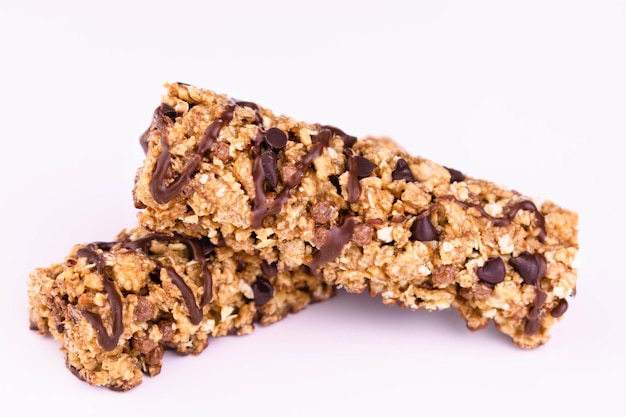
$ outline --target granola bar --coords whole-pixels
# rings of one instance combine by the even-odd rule
[[[122,231],[115,241],[75,245],[63,262],[36,269],[30,274],[28,284],[29,310],[31,329],[43,334],[50,334],[61,343],[67,366],[76,376],[94,386],[102,386],[118,391],[127,391],[140,384],[144,374],[155,377],[161,370],[164,351],[168,349],[184,354],[199,354],[208,346],[210,337],[247,334],[253,331],[255,321],[264,326],[281,320],[290,312],[298,312],[310,303],[325,300],[334,295],[334,287],[307,273],[302,268],[280,273],[272,266],[244,253],[234,253],[232,249],[211,244],[207,239],[191,239],[173,234],[156,234],[137,228],[129,232]]]
[[[486,180],[478,179],[424,158],[410,155],[389,138],[356,138],[333,126],[299,121],[253,103],[180,83],[166,84],[167,93],[154,113],[153,122],[139,140],[147,156],[138,170],[133,193],[141,225],[155,232],[173,232],[223,243],[235,251],[257,256],[283,273],[304,267],[327,282],[357,294],[366,290],[388,304],[414,309],[457,309],[471,330],[482,329],[491,321],[520,348],[533,349],[549,340],[549,330],[568,309],[568,296],[574,296],[577,276],[574,261],[577,250],[577,214],[548,201],[541,202]]]

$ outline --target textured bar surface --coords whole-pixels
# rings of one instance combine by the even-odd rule
[[[99,242],[74,246],[64,262],[36,269],[29,275],[28,290],[31,329],[42,334],[50,334],[61,343],[67,366],[76,376],[92,385],[105,387],[118,391],[126,391],[140,384],[144,374],[155,376],[161,371],[164,350],[169,349],[185,354],[200,354],[208,345],[209,339],[227,335],[244,335],[253,331],[255,321],[264,326],[283,319],[288,313],[300,311],[310,303],[325,300],[334,295],[334,287],[300,269],[278,273],[273,266],[259,261],[257,257],[209,244],[207,240],[188,239],[181,236],[153,234],[138,227],[130,232],[121,232],[115,242]]]
[[[257,256],[283,272],[305,267],[310,273],[349,291],[380,295],[384,303],[415,309],[457,309],[471,330],[484,328],[491,320],[521,348],[534,348],[549,340],[549,329],[568,309],[567,297],[575,294],[577,274],[573,264],[577,249],[577,214],[548,201],[540,202],[486,180],[476,179],[427,159],[409,155],[389,138],[355,138],[335,127],[298,121],[258,105],[184,84],[166,84],[167,93],[154,113],[152,124],[139,139],[147,157],[137,173],[134,194],[140,224],[153,231],[209,238],[239,252]]]

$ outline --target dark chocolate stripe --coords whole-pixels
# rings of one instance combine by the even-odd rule
[[[192,290],[172,267],[163,265],[156,260],[157,268],[165,268],[172,281],[179,289],[190,314],[190,321],[195,325],[200,323],[203,316],[202,307],[210,303],[212,296],[212,276],[206,264],[206,257],[212,253],[213,245],[205,239],[201,240],[189,239],[179,235],[171,236],[156,233],[128,242],[120,242],[122,247],[130,250],[143,252],[148,256],[149,247],[153,241],[170,242],[180,242],[188,246],[194,259],[200,264],[204,291],[199,304],[197,304]],[[86,257],[89,264],[95,264],[96,270],[103,278],[103,286],[110,305],[112,318],[112,334],[109,335],[100,316],[84,309],[81,310],[84,316],[90,323],[96,332],[99,345],[105,350],[109,351],[115,348],[123,331],[122,312],[122,303],[121,296],[114,282],[107,273],[103,256],[94,251],[98,248],[105,251],[111,250],[117,242],[94,242],[78,250],[77,257]]]
[[[350,148],[356,143],[357,139],[356,137],[347,134],[339,128],[329,125],[321,125],[319,129],[326,129],[330,131],[333,135],[340,137],[343,141],[345,147]]]
[[[179,274],[171,267],[167,266],[165,268],[173,284],[179,289],[187,307],[190,315],[190,320],[192,324],[197,325],[201,322],[203,314],[201,308],[196,303],[195,297],[191,288],[187,285]]]
[[[545,219],[533,202],[529,200],[522,200],[515,203],[509,207],[507,212],[501,217],[496,217],[488,214],[480,204],[461,201],[452,196],[443,196],[439,199],[446,200],[453,200],[462,207],[466,209],[470,208],[474,208],[478,210],[482,216],[486,218],[496,226],[503,227],[510,225],[514,219],[519,210],[525,210],[532,211],[535,215],[536,221],[536,225],[539,230],[538,239],[542,242],[544,242],[546,236],[545,223]]]
[[[161,135],[162,152],[157,159],[155,169],[151,178],[150,187],[151,193],[156,202],[161,203],[166,203],[180,194],[184,186],[188,184],[193,174],[198,168],[200,163],[210,150],[213,144],[217,138],[222,128],[232,120],[235,104],[231,103],[223,112],[218,119],[211,123],[204,131],[194,155],[189,158],[182,171],[176,179],[169,184],[165,184],[166,178],[171,162],[171,157],[170,146],[168,142],[168,130],[174,121],[163,113],[162,107],[157,108],[155,119],[156,125]]]
[[[540,287],[536,286],[535,289],[535,299],[532,307],[529,312],[528,317],[530,320],[534,320],[538,319],[542,308],[545,303],[547,296],[546,292],[541,289]]]
[[[117,289],[116,285],[106,271],[104,257],[95,251],[96,246],[92,244],[78,250],[77,257],[86,257],[89,264],[95,264],[96,270],[102,278],[103,285],[109,304],[111,311],[111,322],[112,333],[109,335],[103,323],[101,316],[85,309],[81,309],[82,314],[90,323],[96,332],[98,343],[104,350],[109,351],[113,350],[117,345],[119,339],[123,332],[122,309],[122,303],[121,296]]]
[[[262,155],[257,155],[253,167],[252,173],[255,186],[255,199],[253,203],[251,224],[253,228],[258,228],[262,227],[263,220],[268,216],[277,214],[281,211],[283,206],[287,203],[291,190],[298,186],[307,170],[309,169],[314,160],[322,154],[324,148],[328,146],[333,133],[327,129],[323,129],[318,132],[316,141],[309,150],[296,165],[297,170],[297,174],[293,180],[285,184],[284,188],[279,192],[269,206],[267,204],[267,198],[264,187],[266,178],[263,166]]]
[[[258,228],[262,227],[262,222],[266,215],[265,211],[266,207],[267,197],[264,189],[265,177],[262,160],[262,155],[258,155],[255,159],[252,170],[253,180],[255,187],[255,199],[253,204],[251,224],[253,228]]]
[[[346,201],[351,204],[358,202],[362,191],[358,176],[359,167],[358,162],[351,147],[344,150],[347,159],[348,177],[346,187],[347,197]]]
[[[154,124],[158,123],[156,118],[166,116],[173,120],[174,120],[177,115],[176,110],[172,107],[164,103],[163,103],[153,112],[153,122],[144,132],[139,138],[139,142],[145,155],[147,154],[149,147],[148,138]]]
[[[344,247],[352,238],[357,221],[352,217],[346,218],[341,226],[333,226],[328,233],[328,236],[325,242],[314,256],[309,266],[314,274],[318,273],[318,268],[323,265],[339,257]]]
[[[450,181],[451,183],[460,182],[465,180],[465,175],[460,171],[452,168],[446,167],[443,168],[447,169],[450,175]]]
[[[186,297],[182,290],[183,296],[192,316],[192,323],[197,324],[200,322],[195,322],[191,313],[192,310],[200,309],[211,301],[212,297],[212,276],[206,264],[206,258],[212,251],[212,245],[209,243],[186,238],[179,235],[171,236],[155,233],[133,241],[125,243],[123,247],[133,250],[140,250],[148,255],[148,249],[152,241],[171,242],[179,242],[185,244],[190,248],[193,258],[199,263],[203,280],[203,287],[204,291],[199,306],[196,303],[195,297]],[[188,286],[181,280],[182,284],[187,288],[183,291],[191,292]],[[170,268],[167,272],[171,275]],[[176,284],[181,289],[180,285]]]

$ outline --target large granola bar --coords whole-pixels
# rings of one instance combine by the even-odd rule
[[[310,303],[327,299],[334,294],[334,287],[307,273],[302,268],[280,273],[271,265],[259,261],[256,257],[211,244],[207,239],[192,239],[172,234],[154,234],[138,228],[128,232],[121,232],[116,241],[75,245],[62,263],[34,270],[29,276],[28,289],[31,329],[43,334],[50,334],[61,343],[67,366],[76,376],[92,385],[105,387],[119,391],[126,391],[140,384],[144,374],[155,376],[161,371],[164,350],[169,349],[184,354],[200,354],[208,345],[209,339],[227,335],[243,335],[253,331],[255,321],[264,326],[282,319],[290,312],[300,311]]]
[[[472,330],[484,328],[491,320],[521,348],[534,348],[548,341],[550,328],[568,309],[567,297],[574,295],[577,275],[573,264],[577,249],[577,215],[549,201],[540,202],[486,180],[477,179],[424,158],[409,155],[390,139],[352,137],[336,127],[293,120],[252,102],[242,101],[182,83],[167,84],[167,93],[154,114],[152,124],[139,140],[146,153],[144,164],[137,172],[134,195],[141,225],[155,232],[180,234],[222,243],[238,252],[254,255],[283,272],[305,267],[313,275],[355,293],[366,291],[382,297],[383,302],[410,308],[441,309],[455,307]]]

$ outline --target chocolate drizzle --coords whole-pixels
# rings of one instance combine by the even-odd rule
[[[527,210],[532,212],[535,214],[536,222],[536,227],[539,228],[538,238],[540,242],[544,242],[546,237],[545,222],[545,218],[531,200],[521,200],[508,207],[507,212],[501,217],[496,217],[489,214],[480,204],[461,201],[452,196],[444,196],[439,198],[441,199],[452,200],[465,209],[473,208],[479,211],[481,215],[489,220],[496,226],[501,227],[505,227],[510,225],[514,219],[519,210]]]
[[[346,162],[348,174],[348,180],[346,186],[347,197],[346,201],[351,204],[358,202],[362,191],[359,179],[367,177],[371,175],[376,166],[375,164],[366,158],[355,154],[351,148],[347,147],[343,150],[346,157]]]
[[[267,151],[263,153],[260,157],[261,161],[261,165],[263,172],[263,176],[265,180],[271,187],[273,189],[278,185],[278,181],[279,175],[277,166],[276,155],[272,152]]]
[[[449,172],[451,178],[450,179],[450,183],[460,182],[465,180],[465,176],[462,172],[452,168],[447,167],[443,167]]]
[[[547,294],[537,285],[535,287],[535,299],[532,307],[529,312],[527,322],[525,326],[524,331],[526,335],[531,336],[537,333],[541,327],[540,320],[539,322],[541,310],[547,298]]]
[[[275,164],[269,162],[269,158],[261,153],[262,144],[267,143],[275,151],[282,148],[286,142],[279,133],[285,134],[277,129],[273,128],[264,134],[260,131],[255,140],[254,152],[256,156],[253,168],[253,179],[255,186],[255,199],[253,205],[251,224],[253,228],[262,228],[263,221],[267,216],[278,214],[287,202],[291,191],[300,184],[305,174],[316,158],[320,157],[325,147],[329,146],[334,135],[342,139],[347,160],[347,166],[349,174],[347,188],[347,202],[356,203],[360,197],[361,189],[358,179],[370,175],[374,168],[372,163],[365,158],[355,155],[351,148],[356,143],[357,138],[347,134],[340,129],[329,125],[318,125],[318,133],[313,144],[309,150],[295,166],[295,172],[288,178],[284,179],[284,188],[277,194],[272,202],[268,203],[265,187],[266,181],[273,188],[277,187],[271,183]],[[276,129],[277,132],[269,132]]]
[[[173,267],[167,266],[165,268],[173,284],[179,289],[188,309],[191,323],[197,325],[201,322],[203,314],[201,307],[197,305],[195,297],[191,289],[184,281],[181,276],[177,273]]]
[[[356,143],[357,139],[356,137],[347,134],[339,128],[329,125],[321,125],[320,128],[329,130],[334,135],[339,137],[343,140],[345,148],[350,148]]]
[[[153,112],[153,125],[158,123],[157,118],[165,116],[174,121],[178,114],[174,108],[164,103],[163,103]],[[148,138],[150,133],[152,129],[152,126],[149,126],[144,133],[140,136],[139,141],[140,144],[144,153],[147,154],[149,147]]]
[[[220,116],[207,127],[203,133],[195,153],[188,160],[178,177],[168,184],[166,184],[166,178],[170,169],[171,161],[172,157],[168,140],[168,130],[174,121],[167,114],[169,106],[165,105],[161,105],[155,112],[155,122],[157,130],[160,132],[162,149],[161,153],[157,159],[155,169],[152,176],[150,184],[150,190],[154,199],[158,203],[166,203],[181,193],[184,186],[188,184],[194,172],[197,170],[202,159],[206,157],[217,138],[222,128],[231,121],[234,113],[235,103],[230,103]],[[145,138],[142,142],[142,146],[144,146]]]
[[[279,175],[276,161],[278,157],[277,153],[287,145],[288,137],[284,132],[277,128],[264,129],[258,106],[252,102],[233,100],[226,108],[221,115],[206,128],[195,152],[189,158],[178,176],[167,183],[172,160],[171,149],[168,139],[168,132],[178,114],[171,106],[163,104],[155,110],[153,124],[160,133],[162,150],[157,159],[150,183],[150,191],[155,201],[162,204],[168,202],[180,194],[198,168],[202,160],[207,156],[218,137],[222,128],[232,120],[235,106],[249,107],[255,111],[254,124],[259,127],[254,142],[254,151],[255,159],[252,172],[255,186],[255,197],[251,222],[254,228],[260,228],[265,217],[279,213],[287,201],[291,190],[299,185],[303,176],[315,159],[321,155],[323,148],[328,146],[333,135],[339,136],[343,140],[345,148],[351,148],[358,139],[333,126],[321,125],[316,141],[311,147],[309,151],[296,166],[296,173],[286,182],[284,187],[269,204],[265,187],[267,183],[272,190],[278,186]],[[357,201],[360,194],[359,182],[353,178],[348,192],[350,201]],[[149,130],[140,137],[141,148],[147,153],[148,147],[147,139]],[[348,162],[354,166],[355,176],[359,163]],[[264,143],[268,149],[264,152],[262,151]]]
[[[95,313],[82,309],[82,313],[96,331],[98,343],[105,350],[109,351],[115,348],[123,331],[122,310],[122,301],[120,293],[115,283],[106,270],[103,254],[97,252],[96,250],[109,251],[118,243],[125,249],[144,252],[147,256],[152,241],[171,242],[179,242],[185,244],[190,249],[192,257],[200,264],[204,291],[199,304],[198,304],[191,288],[186,284],[181,276],[170,266],[166,266],[155,260],[157,272],[165,268],[173,284],[179,289],[188,309],[192,324],[198,325],[203,318],[202,308],[212,300],[212,276],[206,265],[206,257],[210,255],[214,249],[213,245],[205,238],[198,240],[189,239],[179,235],[169,236],[162,234],[152,234],[133,241],[125,242],[95,242],[85,246],[77,251],[77,258],[86,257],[89,264],[94,264],[97,272],[103,279],[103,287],[110,305],[112,320],[112,331],[110,335],[103,323],[102,317]]]
[[[510,258],[509,263],[514,270],[518,273],[523,280],[525,284],[535,286],[535,299],[532,306],[529,311],[524,331],[526,335],[531,336],[535,334],[541,327],[540,321],[541,315],[541,310],[544,305],[547,298],[547,294],[541,287],[541,280],[545,275],[547,269],[546,260],[544,256],[538,253],[532,254],[528,252],[522,252],[519,256]]]
[[[260,228],[265,217],[269,215],[278,214],[288,199],[291,187],[286,187],[277,194],[271,204],[268,204],[268,199],[265,190],[265,184],[267,179],[266,174],[266,170],[263,165],[263,155],[258,155],[255,160],[252,171],[254,184],[255,184],[255,199],[253,205],[251,224],[253,228]]]
[[[195,296],[191,288],[187,285],[179,274],[171,266],[164,266],[173,283],[178,287],[190,313],[190,321],[195,325],[199,324],[202,318],[202,308],[210,302],[212,298],[212,276],[206,264],[206,258],[213,250],[212,245],[206,240],[200,241],[189,239],[179,235],[173,236],[169,236],[162,234],[152,234],[145,237],[123,244],[123,247],[133,250],[141,250],[148,255],[148,249],[152,241],[171,242],[179,242],[185,244],[191,251],[193,257],[200,265],[203,282],[203,294],[198,305]],[[157,262],[158,268],[163,268],[163,265]]]
[[[529,312],[528,317],[529,320],[537,320],[539,317],[542,308],[545,303],[547,296],[546,292],[541,289],[540,287],[536,286],[535,289],[535,299],[532,307]]]
[[[347,196],[346,201],[351,204],[358,202],[361,192],[361,188],[358,177],[359,169],[358,160],[357,160],[353,150],[350,148],[346,148],[344,151],[347,159],[348,179],[346,186]]]
[[[524,328],[524,333],[528,336],[532,336],[538,332],[541,328],[540,320],[542,316],[542,309],[547,299],[547,293],[541,288],[540,283],[546,272],[546,261],[544,256],[540,254],[532,254],[525,252],[520,255],[509,259],[509,264],[522,278],[525,284],[534,286],[535,290],[535,298],[532,305],[529,310]],[[477,274],[480,280],[493,286],[503,281],[506,275],[506,268],[503,260],[498,257],[488,259],[484,266],[477,269]],[[551,312],[554,318],[563,314],[567,308],[567,301],[561,300]]]
[[[107,351],[111,351],[116,347],[120,337],[123,332],[122,309],[122,303],[121,296],[115,284],[107,272],[103,255],[96,251],[98,247],[94,244],[90,244],[78,250],[77,256],[87,258],[87,263],[95,265],[97,273],[102,277],[103,287],[108,299],[111,312],[111,326],[112,334],[108,333],[105,327],[101,316],[85,309],[81,309],[82,314],[89,322],[96,332],[98,342],[103,349]]]
[[[289,197],[291,190],[299,185],[304,175],[315,159],[321,155],[324,148],[328,146],[332,135],[331,131],[327,129],[321,129],[316,137],[316,141],[309,150],[296,165],[297,172],[290,180],[285,182],[284,187],[275,197],[273,201],[269,204],[265,189],[265,184],[268,179],[263,162],[263,154],[258,155],[255,159],[252,171],[255,188],[255,198],[253,206],[251,224],[253,228],[258,228],[262,227],[263,220],[268,216],[278,214],[286,203]]]
[[[352,238],[357,221],[352,217],[346,218],[341,226],[333,226],[328,233],[327,239],[314,256],[309,266],[314,274],[318,273],[318,268],[323,265],[337,258],[341,253],[344,247]]]

